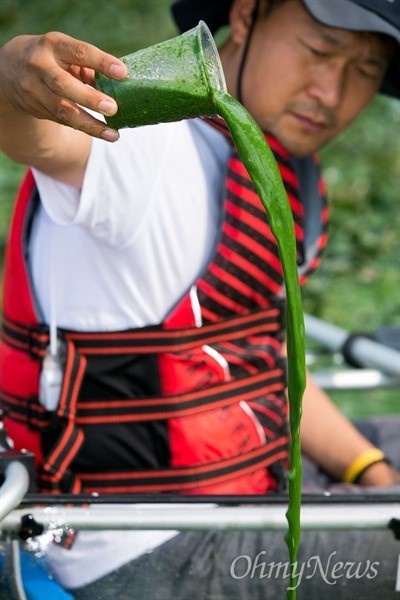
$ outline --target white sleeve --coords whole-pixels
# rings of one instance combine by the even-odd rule
[[[82,190],[73,187],[55,180],[35,169],[34,174],[43,206],[50,219],[60,225],[81,225],[101,240],[111,245],[120,247],[130,242],[146,215],[157,183],[159,173],[163,170],[164,162],[173,139],[173,123],[120,131],[120,140],[112,144],[98,139],[93,139],[91,150],[85,174]]]
[[[42,203],[49,218],[59,225],[66,225],[72,223],[77,215],[80,199],[80,190],[54,179],[38,170],[34,168],[32,170]]]

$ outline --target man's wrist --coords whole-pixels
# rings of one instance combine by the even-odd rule
[[[395,483],[400,481],[400,476],[398,472],[394,470],[389,463],[385,461],[381,461],[373,464],[359,476],[357,483],[362,486],[379,486],[392,485]]]
[[[346,483],[358,483],[361,476],[375,464],[387,460],[382,450],[375,447],[370,447],[354,458],[347,467],[343,475],[343,481]]]

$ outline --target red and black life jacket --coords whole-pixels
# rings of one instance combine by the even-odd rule
[[[189,494],[256,494],[275,489],[282,480],[288,456],[284,367],[280,355],[283,331],[282,320],[283,301],[274,294],[265,295],[261,307],[255,295],[248,307],[239,312],[218,302],[218,282],[213,288],[215,261],[211,262],[207,271],[161,325],[109,333],[90,333],[58,330],[66,345],[65,371],[59,406],[55,413],[47,412],[38,401],[38,384],[42,361],[49,344],[48,326],[39,322],[28,272],[26,258],[30,229],[39,198],[32,173],[28,172],[17,198],[5,260],[3,334],[1,339],[0,398],[6,415],[5,424],[17,448],[29,448],[37,457],[38,489],[49,492],[99,492],[106,493],[179,492]],[[301,228],[301,239],[306,238],[306,258],[298,269],[303,280],[317,266],[326,240],[327,211],[314,159],[309,159],[299,171],[300,183],[314,204],[310,224]]]

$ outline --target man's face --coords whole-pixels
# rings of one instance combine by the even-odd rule
[[[288,0],[271,11],[267,18],[259,19],[253,32],[242,80],[243,103],[263,129],[273,134],[295,155],[304,156],[320,148],[350,124],[355,117],[365,108],[379,89],[392,52],[392,46],[380,35],[353,32],[327,27],[314,20],[299,0]],[[233,76],[228,82],[233,88],[235,84]]]

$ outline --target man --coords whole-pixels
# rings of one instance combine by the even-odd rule
[[[224,175],[233,150],[219,122],[198,120],[116,132],[84,109],[112,116],[118,109],[114,101],[92,88],[93,69],[120,80],[126,76],[126,67],[114,57],[61,33],[15,38],[3,47],[0,58],[2,120],[1,147],[10,157],[33,168],[20,194],[6,262],[3,353],[0,387],[8,414],[6,425],[16,444],[36,451],[39,479],[41,490],[103,492],[177,491],[196,494],[264,494],[284,486],[287,463],[287,434],[282,355],[281,297],[274,291],[282,276],[278,267],[249,282],[247,270],[227,261],[236,284],[229,286],[219,261]],[[379,9],[368,0],[323,3],[310,0],[207,2],[176,2],[175,17],[183,29],[203,18],[214,29],[229,22],[231,33],[220,54],[229,92],[240,99],[276,146],[279,157],[293,167],[293,210],[304,202],[304,186],[318,177],[313,153],[347,127],[381,88],[398,96],[399,2],[383,2]],[[161,533],[147,537],[123,534],[79,534],[70,551],[58,546],[51,550],[52,569],[77,598],[91,598],[96,592],[121,597],[106,581],[128,587],[127,597],[156,597],[156,574],[144,584],[141,572],[149,567],[145,552],[164,542],[170,558],[158,571],[169,581],[174,598],[188,597],[191,580],[188,572],[176,589],[174,569],[182,569],[183,560],[227,554],[225,536]],[[304,398],[302,448],[333,476],[363,485],[382,486],[393,484],[398,476],[379,451],[341,415],[310,379]],[[299,269],[306,277],[319,261],[324,240],[323,199],[315,186],[311,194],[320,221],[313,255],[306,235],[308,212],[297,221]],[[206,597],[211,557],[201,578],[204,589],[191,592]],[[266,241],[272,263],[260,255],[265,270],[274,264],[275,244]],[[243,245],[241,259],[252,265],[254,248]],[[180,330],[182,351],[171,342],[170,331]],[[60,390],[55,397],[48,388],[58,379]],[[157,405],[156,419],[148,409],[149,400]],[[190,345],[189,337],[200,333],[198,346]],[[189,398],[196,405],[194,412],[184,408]],[[217,335],[222,323],[231,337]],[[219,393],[226,403],[214,408]],[[167,352],[152,349],[168,342]],[[250,537],[253,549],[263,542]],[[224,587],[219,595],[234,597]],[[250,286],[250,294],[237,291]],[[237,556],[245,552],[239,542]],[[167,413],[173,399],[174,413]]]

